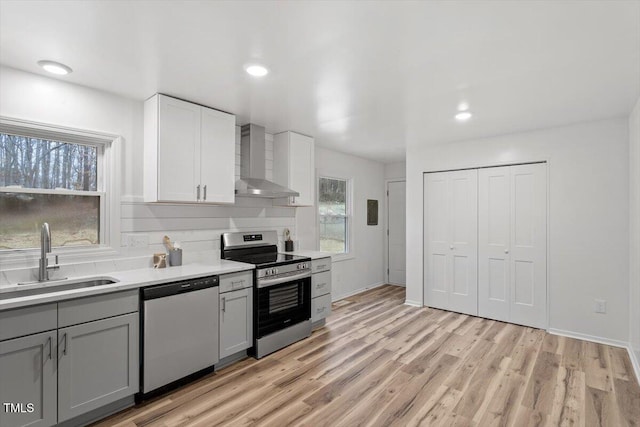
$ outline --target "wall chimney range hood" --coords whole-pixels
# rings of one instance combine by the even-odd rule
[[[254,124],[246,124],[241,127],[241,174],[240,178],[236,183],[235,190],[236,196],[271,198],[296,197],[300,194],[290,189],[270,181],[266,180],[266,159],[265,128]]]

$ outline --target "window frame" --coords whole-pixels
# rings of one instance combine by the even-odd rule
[[[99,198],[100,214],[99,232],[100,244],[94,245],[61,247],[55,246],[52,251],[61,257],[61,263],[72,262],[118,254],[112,246],[116,245],[120,231],[118,209],[120,198],[120,166],[116,160],[120,158],[121,137],[117,135],[90,131],[0,116],[0,132],[67,143],[93,146],[97,147],[97,174],[96,191],[84,191],[61,189],[44,189],[0,186],[0,193],[58,194],[91,196]],[[40,248],[19,248],[15,249],[0,249],[0,263],[4,268],[19,268],[31,265],[40,257]]]
[[[353,214],[353,179],[346,177],[336,176],[332,174],[324,173],[318,173],[316,181],[317,190],[316,193],[316,224],[317,236],[316,247],[320,251],[320,217],[328,215],[320,215],[320,179],[328,179],[346,181],[346,199],[345,212],[346,240],[345,244],[346,248],[346,252],[342,253],[332,253],[332,261],[337,262],[355,258],[354,251]],[[340,214],[336,217],[342,217]]]

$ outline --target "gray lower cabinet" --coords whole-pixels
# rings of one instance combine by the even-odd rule
[[[331,272],[332,262],[330,257],[312,260],[312,269],[311,292],[312,296],[311,305],[311,319],[314,329],[325,325],[325,318],[331,314]]]
[[[252,346],[253,332],[253,287],[247,288],[220,294],[220,305],[219,318],[220,338],[219,355],[220,359],[235,354]]]
[[[27,426],[34,427],[53,426],[57,423],[56,402],[56,362],[55,347],[57,339],[56,330],[45,332],[0,342],[0,404],[4,406],[0,408],[0,426],[7,427]]]
[[[138,374],[139,369],[138,350],[138,313],[127,314],[59,329],[58,336],[58,421],[62,422],[136,393],[139,387]]]

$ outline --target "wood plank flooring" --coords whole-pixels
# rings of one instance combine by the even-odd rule
[[[404,306],[404,287],[383,286],[335,303],[326,327],[315,332],[311,337],[260,360],[248,359],[214,373],[182,388],[103,420],[96,426],[284,426],[289,425],[314,426],[469,426],[538,426],[542,425],[581,426],[640,426],[640,389],[625,349],[551,335],[543,331],[434,309]]]

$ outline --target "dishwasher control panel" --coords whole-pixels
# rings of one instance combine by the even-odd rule
[[[197,278],[168,283],[152,286],[142,288],[142,300],[147,300],[164,297],[181,293],[194,291],[219,286],[219,276],[209,276],[207,277]]]

